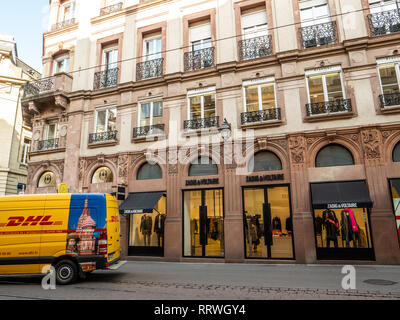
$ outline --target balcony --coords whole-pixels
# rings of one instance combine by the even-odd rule
[[[111,68],[113,69],[103,70],[105,71],[96,72],[94,76],[94,83],[93,88],[94,90],[106,88],[113,87],[117,85],[118,79],[119,68]]]
[[[214,128],[218,127],[219,123],[219,118],[217,115],[216,117],[202,118],[198,118],[184,121],[184,129],[187,130],[196,130],[203,129]]]
[[[133,139],[138,139],[145,138],[151,136],[162,136],[164,135],[164,131],[165,125],[163,124],[155,124],[157,125],[153,125],[138,127],[133,129]]]
[[[238,41],[239,55],[239,60],[246,60],[255,59],[268,56],[272,54],[272,43],[271,39],[272,39],[271,35],[267,35],[265,36],[257,37],[249,39]]]
[[[372,36],[377,36],[394,33],[400,32],[400,16],[397,9],[393,10],[376,13],[370,14],[368,15],[368,19],[370,31]]]
[[[245,112],[241,113],[241,124],[244,125],[253,123],[262,122],[280,121],[281,119],[281,109],[279,108],[273,108],[275,109],[257,110],[258,111]]]
[[[156,59],[139,63],[137,63],[136,72],[136,80],[138,81],[153,78],[161,77],[163,74],[163,58],[159,58],[161,59]]]
[[[108,15],[109,14],[118,11],[122,10],[122,2],[119,3],[105,7],[100,9],[100,16]]]
[[[316,47],[336,43],[337,41],[337,32],[336,21],[330,21],[332,22],[325,23],[299,28],[300,37],[301,41],[302,48],[306,49],[307,48]]]
[[[314,117],[321,116],[325,117],[329,115],[338,116],[342,116],[344,115],[351,116],[353,113],[351,101],[350,99],[336,99],[338,100],[306,104],[306,111],[307,117]]]
[[[380,103],[380,107],[383,112],[387,110],[399,109],[400,111],[400,93],[392,93],[388,94],[384,94],[379,96]]]
[[[184,71],[192,71],[206,68],[214,66],[214,46],[209,48],[198,50],[184,53]]]
[[[55,31],[72,25],[76,23],[76,19],[75,18],[71,18],[73,19],[66,20],[52,25],[51,27],[51,31]]]
[[[89,144],[99,144],[112,142],[116,142],[117,140],[117,135],[118,131],[117,130],[113,130],[113,131],[100,132],[94,133],[89,134]]]

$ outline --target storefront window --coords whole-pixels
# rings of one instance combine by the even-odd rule
[[[53,172],[48,171],[48,172],[43,173],[40,178],[38,183],[38,187],[56,187],[57,185],[55,176]]]
[[[345,148],[339,145],[332,144],[325,147],[318,152],[316,159],[316,167],[344,166],[347,165],[354,165],[353,155]]]
[[[371,248],[371,237],[369,232],[368,211],[366,208],[347,208],[338,210],[324,209],[314,210],[315,222],[315,230],[317,245],[318,248]]]
[[[267,258],[290,259],[294,258],[293,247],[293,228],[290,205],[289,194],[289,188],[286,186],[279,186],[275,187],[245,188],[243,192],[244,198],[244,224],[246,257],[249,258]]]
[[[398,236],[399,243],[400,245],[400,178],[398,179],[390,179],[390,185],[391,193],[393,204],[394,211],[396,222],[397,238]]]
[[[92,177],[92,183],[104,183],[113,182],[113,175],[111,170],[107,167],[99,167],[95,172]]]
[[[158,250],[164,248],[164,229],[166,214],[166,196],[162,196],[160,198],[154,207],[153,211],[149,213],[136,213],[130,215],[130,224],[129,247],[137,247],[135,254],[145,254],[160,253],[162,256],[162,251]]]
[[[222,189],[214,189],[210,190],[196,190],[184,192],[184,256],[203,257],[224,257],[224,239],[223,208],[223,193]]]

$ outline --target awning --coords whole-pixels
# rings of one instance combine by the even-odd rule
[[[361,208],[372,207],[372,201],[365,181],[350,181],[346,182],[315,183],[311,183],[312,203],[314,209],[324,209]]]
[[[163,196],[164,192],[146,192],[144,193],[130,193],[125,201],[119,206],[119,210],[120,214],[135,214],[148,213],[152,213],[155,206],[162,196]]]
[[[396,190],[399,195],[400,195],[400,179],[390,179],[390,181],[393,186]]]

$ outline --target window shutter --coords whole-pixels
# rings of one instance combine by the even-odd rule
[[[245,29],[251,27],[260,25],[267,24],[267,15],[265,9],[254,12],[248,13],[244,13],[243,12],[241,21],[242,25],[242,29]]]
[[[194,25],[190,27],[190,42],[200,41],[201,40],[211,38],[211,27],[210,22],[207,22],[207,23],[199,25]]]

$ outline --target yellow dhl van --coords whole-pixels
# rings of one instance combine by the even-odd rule
[[[120,221],[117,201],[114,196],[107,194],[48,194],[46,195],[31,195],[9,196],[0,197],[0,274],[40,274],[45,266],[51,265],[55,267],[57,283],[62,284],[67,284],[76,280],[78,276],[84,277],[84,275],[97,269],[104,269],[119,261],[121,252],[120,245]]]

